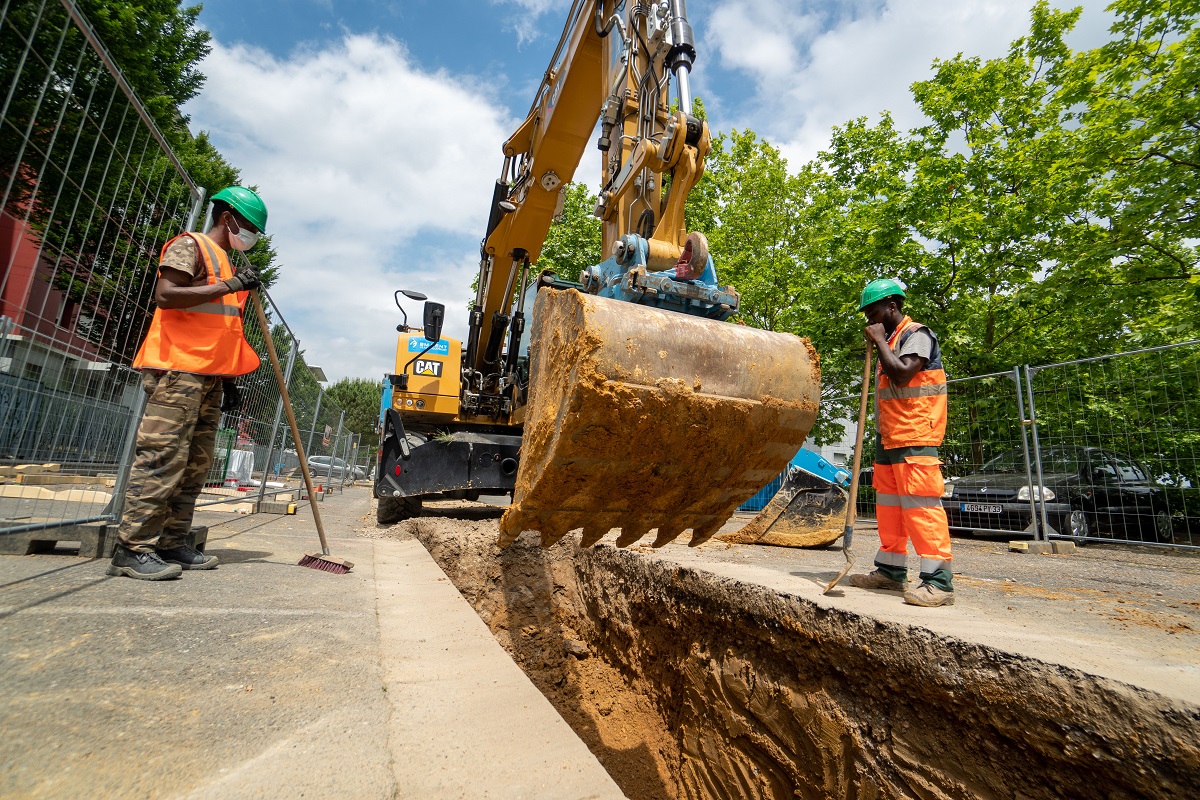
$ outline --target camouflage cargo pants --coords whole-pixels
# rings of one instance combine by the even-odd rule
[[[148,371],[143,373],[143,388],[149,396],[137,433],[136,451],[129,479],[125,509],[119,528],[119,540],[129,549],[144,552],[175,547],[183,543],[191,525],[196,501],[213,461],[216,433],[221,413],[222,389],[221,378],[174,371]]]

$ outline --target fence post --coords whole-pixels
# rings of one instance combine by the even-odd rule
[[[1020,367],[1014,366],[1011,377],[1014,380],[1020,420],[1020,426],[1022,441],[1022,446],[1027,484],[1030,488],[1030,495],[1029,499],[1031,514],[1031,521],[1030,530],[1034,535],[1035,540],[1043,540],[1047,538],[1044,531],[1039,524],[1038,513],[1038,506],[1033,494],[1034,487],[1029,449],[1029,437],[1027,427],[1033,424],[1032,420],[1026,416]]]
[[[196,191],[191,211],[190,211],[185,230],[191,232],[196,230],[196,226],[199,220],[200,214],[203,208],[207,190],[203,187],[198,187]]]
[[[323,395],[323,387],[318,383],[318,397],[316,401],[315,408],[312,419],[312,423],[305,450],[306,456],[312,453],[312,444],[313,438],[319,417]]]
[[[332,481],[333,458],[340,457],[340,441],[342,433],[345,413],[342,409],[339,419],[337,430],[334,439],[334,444],[331,449],[330,472],[330,480]],[[344,471],[339,487],[344,487],[345,480],[346,476]]]
[[[266,462],[263,469],[263,475],[257,500],[260,504],[264,500],[267,479],[273,464],[276,437],[278,433],[283,413],[283,395],[281,390],[277,405],[272,428]],[[284,381],[289,387],[297,352],[297,344],[294,339],[291,343],[286,367],[284,373]]]
[[[139,391],[136,400],[130,425],[126,433],[112,496],[102,514],[109,517],[113,523],[119,523],[121,519],[131,470],[136,450],[136,436],[148,397],[144,391]]]
[[[1024,370],[1026,395],[1029,408],[1029,415],[1037,477],[1037,491],[1038,499],[1037,504],[1040,509],[1041,531],[1041,538],[1047,541],[1052,534],[1057,535],[1058,531],[1049,523],[1042,488],[1044,484],[1044,478],[1037,422],[1037,417],[1032,384],[1033,377],[1036,372],[1035,368],[1025,365]],[[1031,496],[1036,487],[1030,486]]]

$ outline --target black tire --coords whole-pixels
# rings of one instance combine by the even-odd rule
[[[1086,512],[1081,509],[1073,509],[1070,513],[1059,516],[1057,527],[1060,535],[1076,540],[1082,540],[1091,535],[1092,526]]]
[[[422,511],[422,502],[420,498],[404,497],[382,497],[378,499],[377,516],[377,523],[388,525],[419,516]]]
[[[1170,512],[1164,508],[1160,508],[1155,511],[1152,520],[1152,524],[1150,530],[1151,535],[1150,539],[1159,543],[1173,543],[1173,526]]]

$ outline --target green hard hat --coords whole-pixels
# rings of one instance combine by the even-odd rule
[[[859,310],[863,310],[868,306],[882,299],[894,296],[906,297],[903,287],[898,281],[888,278],[881,278],[870,282],[864,289],[861,295]]]
[[[265,232],[265,227],[268,215],[267,208],[258,194],[251,190],[240,186],[230,186],[221,190],[214,195],[212,199],[226,202],[261,232]]]

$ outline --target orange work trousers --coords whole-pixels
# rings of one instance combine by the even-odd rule
[[[934,573],[944,562],[947,569],[952,558],[947,518],[940,501],[945,488],[937,456],[905,456],[901,464],[874,464],[873,486],[877,491],[876,509],[881,548],[880,556],[886,561],[896,561],[895,566],[903,566],[909,539],[921,560],[921,573]]]

